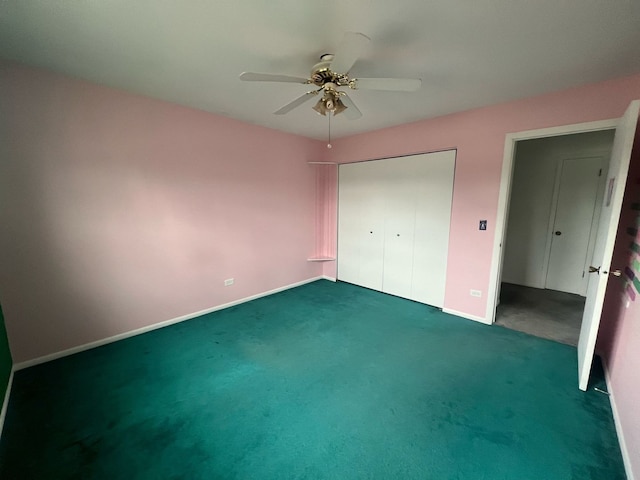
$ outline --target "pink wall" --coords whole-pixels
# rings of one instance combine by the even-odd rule
[[[335,262],[322,264],[305,262],[318,248],[314,236],[317,215],[315,170],[304,163],[310,160],[346,162],[454,148],[458,148],[445,307],[472,315],[484,317],[505,137],[506,133],[619,117],[632,99],[640,98],[640,75],[387,129],[334,141],[330,151],[321,143],[32,69],[0,65],[0,294],[15,360],[21,362],[324,274],[335,275]],[[635,407],[640,401],[640,386],[634,376],[640,366],[639,299],[628,309],[620,308],[620,293],[609,293],[600,348],[608,362],[619,412],[624,424],[636,471],[640,468],[640,417]],[[486,233],[476,230],[479,218],[490,221]],[[328,233],[335,234],[335,218],[327,213]],[[231,276],[237,280],[233,287],[222,287],[222,280]],[[469,297],[469,289],[483,290],[482,298]],[[326,211],[335,212],[334,200]]]
[[[12,249],[16,242],[24,246],[24,261],[35,263],[29,251],[48,256],[37,275],[25,284],[47,286],[53,274],[59,274],[57,262],[64,261],[64,270],[84,261],[94,268],[100,263],[102,248],[122,256],[121,247],[137,262],[144,262],[137,252],[142,249],[152,270],[159,267],[166,276],[176,272],[203,282],[196,304],[206,308],[214,295],[214,305],[263,290],[258,278],[243,281],[240,274],[265,269],[271,273],[258,275],[269,288],[283,285],[276,277],[288,277],[288,269],[275,271],[265,266],[279,264],[272,254],[276,243],[255,244],[255,228],[265,231],[274,217],[261,215],[265,208],[282,214],[276,217],[296,234],[276,224],[268,231],[273,240],[305,238],[294,247],[304,251],[304,257],[314,254],[318,247],[307,245],[314,229],[303,230],[304,223],[288,221],[288,214],[299,215],[311,208],[314,170],[303,163],[307,160],[351,161],[454,148],[458,149],[445,307],[480,317],[485,315],[499,182],[506,133],[531,129],[619,117],[630,100],[640,96],[640,75],[396,127],[334,141],[334,148],[328,151],[323,144],[169,104],[138,97],[31,69],[4,67],[1,79],[4,93],[5,133],[12,142],[5,143],[8,173],[2,215],[12,219],[14,226],[0,239]],[[27,296],[15,280],[31,275],[12,254],[7,254],[14,273],[5,273],[0,295],[7,296],[7,316],[12,317],[12,298]],[[127,274],[128,282],[163,298],[167,292],[142,278]],[[320,264],[295,267],[335,277],[335,262]],[[182,256],[203,257],[198,269],[191,270],[189,260],[166,248],[171,245],[189,246]],[[98,277],[84,269],[68,274],[91,277],[100,287],[113,266],[105,257],[109,268]],[[232,289],[219,289],[219,277],[236,276],[239,283]],[[31,291],[16,311],[39,309]],[[234,262],[235,254],[228,255],[227,244],[234,252],[246,247],[248,262]],[[484,232],[477,230],[478,219],[488,219],[490,228]],[[111,309],[125,309],[107,301],[106,316],[112,318]],[[336,229],[333,215],[327,215],[328,230]],[[482,298],[470,297],[469,289],[482,290]],[[285,202],[299,193],[304,201]],[[122,286],[121,269],[112,273]],[[62,294],[53,303],[69,304]],[[23,210],[36,221],[24,221]],[[41,293],[45,302],[53,299],[46,293]],[[95,303],[86,299],[88,312]],[[137,309],[126,308],[138,319]],[[299,174],[305,181],[290,181]],[[67,265],[72,252],[76,260]],[[204,222],[205,214],[215,222]],[[288,168],[293,161],[298,169]]]
[[[629,468],[634,474],[628,478],[640,478],[640,387],[638,379],[640,368],[640,300],[633,301],[628,309],[620,308],[618,317],[610,319],[617,324],[611,351],[607,354],[611,388],[618,413],[629,457]],[[621,301],[621,295],[616,298]]]
[[[446,308],[484,318],[485,314],[498,201],[499,184],[504,152],[505,137],[507,133],[620,117],[631,100],[640,98],[640,74],[630,77],[589,85],[546,95],[488,107],[335,140],[331,150],[325,149],[325,160],[341,163],[456,148],[457,152],[445,304]],[[488,219],[488,231],[478,231],[479,219]],[[470,289],[482,290],[482,298],[470,297]],[[335,276],[335,265],[326,267],[325,274]]]
[[[321,275],[323,266],[305,261],[314,250],[315,172],[305,162],[316,159],[319,142],[74,80],[46,72],[6,64],[0,67],[0,296],[15,362],[21,362],[181,316]],[[234,286],[223,287],[223,279],[235,277]]]
[[[608,285],[597,348],[605,360],[609,372],[610,382],[629,454],[630,466],[634,474],[633,478],[640,478],[640,384],[639,380],[640,364],[640,293],[633,302],[630,297],[624,293],[626,284],[623,280],[612,278]],[[631,209],[632,204],[640,201],[640,128],[638,128],[631,163],[612,264],[612,268],[632,267],[632,260],[636,258],[640,259],[640,255],[634,255],[629,246],[632,239],[626,229],[635,226],[640,212]]]

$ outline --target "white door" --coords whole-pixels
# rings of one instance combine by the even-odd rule
[[[339,166],[338,242],[338,276],[340,280],[378,290],[382,290],[384,232],[384,217],[385,199],[382,193],[384,186],[384,174],[378,162],[363,162]]]
[[[414,243],[414,262],[413,266],[411,299],[417,301],[442,308],[444,304],[448,250],[456,152],[452,150],[429,154],[428,162],[423,160],[419,166],[419,175],[416,175],[417,191]]]
[[[640,100],[635,100],[630,104],[616,129],[614,142],[605,187],[605,192],[596,239],[592,265],[596,271],[592,272],[588,287],[586,302],[578,345],[578,363],[579,387],[582,391],[587,389],[604,299],[611,266],[611,262],[617,231],[631,154],[633,146],[640,109]]]
[[[412,156],[388,162],[384,162],[387,169],[385,198],[386,196],[385,225],[384,258],[383,292],[410,299],[411,294],[414,246],[414,236],[416,205],[416,177],[415,160]]]
[[[455,157],[455,150],[392,159],[341,165],[339,172],[338,279],[439,307],[443,307],[445,284]]]
[[[364,162],[357,164],[356,168],[362,182],[361,196],[359,200],[360,229],[359,233],[360,255],[360,271],[358,285],[377,290],[383,290],[383,265],[384,243],[385,236],[384,211],[386,207],[385,186],[385,169],[381,161],[375,162]]]
[[[553,225],[550,255],[545,288],[584,296],[586,292],[586,282],[585,263],[589,249],[589,243],[594,216],[600,210],[596,202],[604,163],[602,157],[566,159],[562,161],[555,216]]]
[[[344,281],[357,284],[359,280],[360,264],[360,231],[364,228],[360,223],[359,206],[362,201],[363,187],[359,178],[357,169],[350,165],[340,166],[339,173],[339,182],[338,229],[340,233],[338,237],[338,277]]]

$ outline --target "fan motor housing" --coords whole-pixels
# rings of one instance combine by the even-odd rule
[[[327,83],[333,83],[339,86],[343,86],[348,85],[349,81],[346,75],[342,74],[338,74],[329,69],[333,55],[324,55],[320,58],[325,61],[323,61],[313,66],[310,77],[311,82],[318,87],[322,87]],[[324,57],[330,57],[330,59]]]

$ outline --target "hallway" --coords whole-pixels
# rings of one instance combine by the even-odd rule
[[[539,289],[506,283],[502,283],[500,295],[500,303],[497,309],[496,318],[496,324],[508,328],[573,346],[577,346],[585,302],[585,298],[578,295],[544,289]]]

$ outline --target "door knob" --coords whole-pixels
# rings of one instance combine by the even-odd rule
[[[589,273],[600,273],[600,267],[597,267],[589,266]]]
[[[559,236],[563,233],[560,231],[556,231],[553,233],[557,236]]]
[[[618,277],[620,277],[622,273],[621,270],[617,269],[608,273],[612,274],[611,275]]]

